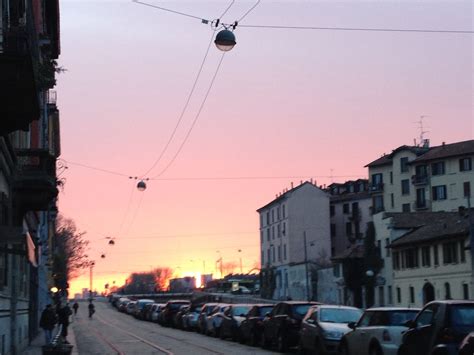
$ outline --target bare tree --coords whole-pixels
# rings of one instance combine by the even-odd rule
[[[155,277],[155,289],[158,291],[165,291],[168,289],[169,285],[169,281],[172,277],[173,273],[172,269],[168,267],[157,267],[159,268],[155,268],[152,272]]]
[[[223,275],[226,275],[234,273],[234,270],[237,269],[238,265],[238,263],[233,261],[231,261],[223,263],[222,267],[222,271]]]
[[[86,248],[89,242],[83,236],[87,233],[78,231],[73,220],[59,216],[57,220],[54,238],[54,254],[53,267],[55,280],[58,287],[65,289],[69,280],[73,279],[79,275],[81,270],[92,265],[86,254]]]

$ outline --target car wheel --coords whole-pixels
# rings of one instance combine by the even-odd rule
[[[278,335],[277,340],[277,351],[283,353],[287,351],[287,341],[285,336],[281,331]]]
[[[223,340],[225,340],[226,336],[225,338],[225,333],[221,328],[219,331],[219,338]]]
[[[383,351],[382,350],[378,344],[373,344],[370,349],[369,351],[369,355],[383,355]]]
[[[347,343],[343,342],[343,344],[342,342],[339,348],[339,354],[342,355],[350,355],[350,354]]]
[[[256,332],[252,332],[250,335],[250,345],[255,346],[257,346],[261,341],[261,340]]]

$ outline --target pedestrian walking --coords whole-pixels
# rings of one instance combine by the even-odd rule
[[[69,322],[69,318],[72,314],[72,312],[69,306],[69,303],[66,303],[64,307],[60,308],[60,309],[58,313],[58,321],[61,326],[62,324],[62,328],[61,335],[63,338],[65,343],[68,343],[67,339]]]
[[[77,301],[75,301],[73,305],[74,315],[76,315],[79,307],[79,305]]]
[[[89,318],[92,318],[92,316],[95,312],[95,307],[91,300],[88,306],[89,314]]]
[[[55,325],[57,322],[57,318],[55,313],[51,305],[52,304],[48,304],[42,312],[40,319],[40,327],[44,330],[45,338],[46,345],[50,343],[52,339],[52,332],[55,327]]]

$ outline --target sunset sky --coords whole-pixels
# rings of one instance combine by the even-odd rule
[[[240,248],[245,272],[259,263],[259,230],[257,209],[270,201],[279,192],[306,177],[315,179],[320,185],[368,176],[365,164],[403,144],[412,144],[419,134],[416,121],[425,114],[426,135],[433,145],[473,138],[473,35],[266,29],[236,27],[236,47],[226,54],[204,109],[181,153],[160,179],[148,181],[146,192],[138,192],[129,176],[140,176],[151,167],[166,143],[177,121],[214,30],[197,20],[164,12],[128,1],[114,0],[107,1],[63,0],[61,4],[61,54],[59,65],[68,70],[57,78],[58,105],[61,113],[62,156],[69,168],[62,176],[67,180],[60,197],[60,212],[86,231],[91,248],[89,254],[96,262],[93,287],[101,291],[105,283],[122,284],[128,273],[165,265],[174,269],[177,275],[215,272],[215,261],[222,255],[224,262],[238,262]],[[473,2],[439,1],[262,1],[240,24],[334,27],[406,28],[461,30],[473,30]],[[155,176],[166,166],[182,142],[208,87],[222,53],[212,45],[195,93],[176,136],[162,160],[147,177]],[[219,16],[231,1],[150,1],[154,4],[213,20]],[[255,2],[237,0],[222,20],[228,24],[241,17]],[[89,285],[89,273],[71,282],[71,295]],[[122,174],[112,174],[81,167],[74,162]],[[191,178],[266,177],[262,179],[193,179]],[[115,237],[116,245],[108,246],[106,237]]]

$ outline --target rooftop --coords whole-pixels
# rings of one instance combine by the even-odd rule
[[[415,159],[412,163],[416,163],[429,161],[452,157],[467,155],[474,155],[474,140],[465,141],[448,144],[443,144],[439,146],[433,147],[427,152]]]
[[[299,185],[288,190],[283,193],[270,202],[263,206],[258,209],[257,208],[257,212],[261,212],[262,210],[287,198],[294,192],[299,189],[306,185],[308,185],[312,186],[317,189],[320,189],[316,185],[308,181],[306,181],[299,184]]]
[[[407,150],[417,155],[421,155],[427,152],[430,148],[415,146],[411,146],[403,145],[393,150],[390,154],[386,155],[384,155],[368,164],[364,166],[367,167],[373,167],[387,165],[392,164],[392,159],[395,154],[401,151],[406,150]]]

